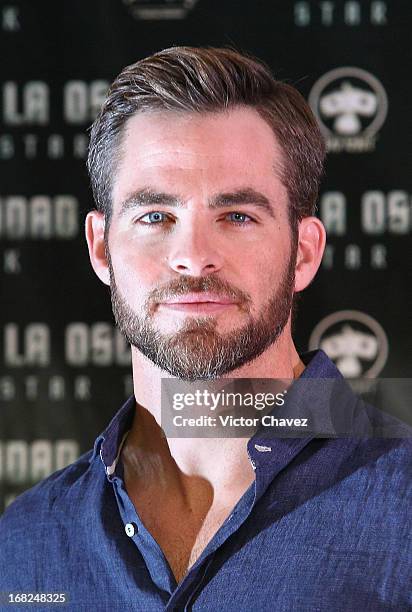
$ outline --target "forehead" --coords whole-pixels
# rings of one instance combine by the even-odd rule
[[[199,189],[215,191],[233,189],[246,185],[252,188],[274,192],[279,196],[279,191],[284,191],[277,172],[282,167],[282,154],[273,132],[267,122],[252,108],[242,107],[227,111],[215,113],[182,113],[163,111],[138,113],[127,121],[120,146],[120,160],[114,177],[113,200],[115,204],[133,190],[150,187],[178,191],[186,197],[196,196]]]

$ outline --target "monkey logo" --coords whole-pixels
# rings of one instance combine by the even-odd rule
[[[128,0],[123,0],[123,4],[127,7],[132,16],[140,20],[169,20],[184,19],[197,3],[199,0]]]
[[[375,137],[385,121],[388,105],[386,93],[381,83],[367,71],[352,67],[334,69],[319,79],[312,88],[309,97],[309,102],[319,122],[322,131],[326,137],[329,150],[337,152],[343,150],[351,152],[361,152],[375,149]]]
[[[318,347],[325,351],[345,377],[352,378],[358,377],[367,378],[374,378],[378,376],[387,361],[388,353],[388,342],[386,334],[380,324],[370,316],[362,312],[349,310],[334,313],[323,319],[314,329],[309,340],[310,351]]]
[[[343,81],[339,88],[320,98],[320,110],[323,117],[334,119],[333,124],[333,129],[337,134],[348,135],[358,134],[362,129],[362,125],[360,117],[372,117],[376,114],[378,97],[373,93],[354,86],[348,81]]]

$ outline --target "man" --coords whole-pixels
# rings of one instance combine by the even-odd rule
[[[407,543],[409,440],[403,439],[271,437],[269,442],[260,429],[251,437],[168,437],[161,426],[161,379],[197,380],[254,379],[343,380],[322,350],[299,356],[291,336],[291,315],[295,295],[307,287],[316,274],[325,246],[325,229],[314,213],[324,154],[322,138],[307,103],[293,87],[276,81],[261,62],[227,49],[169,48],[126,68],[114,82],[92,130],[88,165],[97,208],[87,215],[86,234],[92,266],[100,279],[110,287],[115,320],[132,346],[134,394],[119,411],[89,453],[19,497],[6,512],[1,525],[2,560],[1,589],[5,592],[64,593],[72,610],[359,610],[411,610],[408,576],[411,561]],[[325,398],[321,387],[315,402],[322,408]],[[295,402],[305,404],[304,394],[297,392]],[[348,388],[344,387],[345,402],[352,397]]]

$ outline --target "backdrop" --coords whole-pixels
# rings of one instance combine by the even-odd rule
[[[132,390],[129,348],[113,324],[108,290],[95,277],[88,260],[83,228],[85,214],[92,204],[85,168],[87,132],[110,82],[124,66],[158,50],[173,45],[229,45],[253,53],[269,63],[276,77],[294,84],[310,102],[327,140],[329,155],[318,210],[328,232],[328,244],[320,273],[302,299],[294,337],[300,350],[322,346],[346,376],[410,377],[411,373],[410,313],[412,304],[410,277],[411,185],[410,151],[412,147],[410,100],[412,95],[410,30],[412,25],[412,5],[405,0],[376,1],[208,0],[62,0],[7,0],[0,4],[0,123],[0,238],[1,301],[0,324],[0,511],[16,494],[86,451]]]

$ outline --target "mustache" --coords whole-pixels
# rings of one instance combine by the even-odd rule
[[[212,292],[218,296],[223,297],[227,297],[239,303],[240,306],[247,307],[251,301],[251,297],[246,293],[217,277],[211,275],[204,277],[197,277],[183,276],[153,290],[149,295],[146,304],[150,309],[156,304],[172,298],[190,293],[200,293]]]

